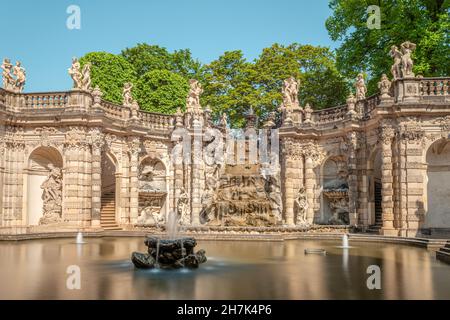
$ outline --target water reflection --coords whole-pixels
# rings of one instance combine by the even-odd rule
[[[428,251],[420,248],[388,244],[366,243],[351,243],[355,246],[350,249],[337,248],[338,242],[306,240],[278,242],[199,241],[199,246],[207,251],[209,261],[197,270],[135,270],[130,260],[131,251],[146,251],[142,238],[106,238],[98,239],[86,238],[86,244],[79,246],[70,239],[61,239],[0,243],[0,299],[7,299],[450,299],[450,266],[437,261]],[[66,290],[67,266],[75,264],[81,267],[81,290]],[[367,267],[374,264],[380,266],[382,274],[382,290],[369,290],[366,285],[368,276]],[[304,248],[324,248],[328,255],[304,255]]]

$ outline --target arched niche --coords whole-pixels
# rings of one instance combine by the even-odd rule
[[[348,174],[347,161],[345,156],[341,155],[329,157],[323,164],[321,172],[322,191],[321,198],[321,206],[322,210],[321,215],[321,221],[316,221],[319,223],[344,224],[348,224]]]
[[[140,162],[138,175],[139,187],[139,212],[138,223],[143,224],[159,225],[164,222],[167,215],[168,206],[167,203],[167,174],[165,165],[161,160],[149,156],[146,157]]]
[[[425,215],[425,219],[423,227],[428,228],[450,228],[450,171],[450,140],[446,139],[440,139],[431,145],[428,149],[426,155],[426,162],[427,166],[426,177],[426,199],[424,199],[424,207],[426,211]],[[421,203],[417,205],[420,207]]]
[[[37,148],[30,153],[28,160],[27,167],[25,171],[26,179],[26,196],[23,198],[26,199],[26,224],[32,226],[53,222],[57,222],[62,219],[62,189],[63,185],[62,180],[62,175],[63,159],[59,151],[52,147],[42,147]],[[42,219],[45,213],[47,219]]]

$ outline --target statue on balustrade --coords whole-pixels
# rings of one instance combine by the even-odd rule
[[[356,97],[357,101],[364,100],[366,97],[367,89],[365,84],[364,77],[362,73],[358,74],[355,84],[356,92]]]
[[[68,69],[68,72],[72,79],[74,83],[73,86],[74,89],[82,89],[82,77],[81,68],[79,60],[75,57],[72,60],[72,64],[71,68]]]
[[[203,89],[201,85],[197,80],[193,79],[192,78],[189,82],[190,88],[187,99],[187,106],[186,110],[189,112],[197,112],[195,113],[201,112],[200,105],[200,95],[203,93]]]
[[[13,73],[16,77],[15,84],[15,91],[20,93],[22,92],[25,85],[26,79],[26,74],[25,69],[21,66],[21,62],[19,61],[17,61],[15,66],[13,68]]]
[[[390,52],[390,56],[394,59],[394,62],[391,68],[391,72],[393,76],[394,81],[400,78],[401,78],[401,70],[402,54],[399,50],[397,46],[393,45],[391,48]]]
[[[378,88],[380,89],[381,97],[382,98],[388,98],[390,97],[391,83],[386,74],[383,74],[381,78],[380,82],[378,82]]]
[[[132,90],[133,86],[132,83],[125,83],[124,85],[122,97],[123,97],[123,105],[126,106],[132,106],[134,100],[132,96]]]
[[[82,89],[86,91],[90,91],[91,89],[91,78],[90,73],[91,69],[91,65],[90,63],[86,63],[83,68],[82,73]]]
[[[3,79],[3,88],[7,90],[11,90],[13,89],[14,79],[12,75],[12,64],[11,64],[9,59],[5,58],[1,66]]]
[[[62,173],[60,168],[56,167],[49,163],[48,168],[50,171],[49,175],[45,181],[41,185],[41,189],[43,189],[42,199],[43,201],[43,216],[40,220],[40,224],[46,224],[53,223],[61,221],[62,205]]]
[[[393,79],[396,80],[400,78],[413,78],[414,74],[412,70],[413,68],[413,61],[411,56],[413,51],[416,49],[416,44],[409,41],[401,43],[401,49],[400,51],[396,45],[392,46],[390,52],[390,56],[395,60],[391,68],[391,71],[393,75]]]
[[[295,78],[291,77],[283,81],[283,87],[282,91],[283,97],[283,102],[284,108],[291,108],[291,109],[299,106],[298,96],[299,88],[299,84]]]
[[[414,77],[414,74],[412,70],[413,68],[413,61],[411,57],[413,51],[415,50],[416,46],[415,44],[408,41],[405,42],[401,44],[402,58],[402,69],[403,77],[406,78]]]
[[[0,68],[2,69],[3,85],[3,89],[9,90],[20,93],[23,92],[26,80],[26,74],[25,69],[21,66],[21,62],[19,61],[16,62],[15,66],[12,65],[9,59],[5,58]]]

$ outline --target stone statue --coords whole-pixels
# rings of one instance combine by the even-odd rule
[[[91,79],[90,75],[91,65],[90,63],[86,63],[83,68],[82,73],[82,89],[88,91],[90,91],[91,87]]]
[[[15,66],[13,68],[13,73],[16,77],[15,84],[15,91],[20,93],[22,92],[25,85],[26,79],[26,74],[25,69],[21,66],[21,62],[19,61],[17,61]]]
[[[220,125],[225,128],[227,128],[228,124],[227,115],[226,113],[222,113],[221,122],[220,120]]]
[[[301,187],[298,192],[298,194],[294,201],[295,207],[294,205],[294,210],[295,210],[297,214],[296,219],[296,224],[299,225],[304,225],[308,223],[307,221],[307,217],[306,215],[308,206],[306,194],[306,189],[303,187]]]
[[[14,86],[14,79],[12,76],[12,64],[11,64],[9,59],[5,58],[0,68],[2,69],[3,84],[3,88],[7,90],[13,90]]]
[[[359,74],[358,75],[355,83],[356,93],[356,97],[357,101],[364,100],[366,97],[367,90],[364,79],[362,72]]]
[[[304,123],[311,123],[312,121],[311,119],[313,110],[310,106],[309,103],[307,103],[304,110],[305,120],[304,118]]]
[[[97,85],[92,92],[93,100],[94,104],[98,105],[102,102],[101,101],[103,94],[99,87]]]
[[[5,58],[0,68],[2,69],[3,85],[4,89],[13,91],[19,93],[23,91],[25,85],[26,79],[26,74],[25,69],[21,66],[21,62],[17,61],[14,68],[9,59]]]
[[[201,108],[200,107],[200,96],[203,92],[202,86],[201,85],[197,80],[193,79],[192,78],[189,82],[190,88],[189,93],[187,99],[187,106],[186,108],[188,112],[200,112]]]
[[[401,59],[402,65],[402,70],[403,78],[409,78],[414,77],[414,74],[412,70],[413,68],[413,61],[411,57],[412,52],[415,50],[416,46],[415,44],[408,41],[407,41],[401,44],[402,57]]]
[[[283,96],[283,103],[285,108],[291,108],[298,107],[299,105],[298,97],[299,85],[297,81],[294,77],[291,77],[283,81],[283,88],[282,92]]]
[[[283,209],[282,198],[280,180],[278,175],[269,175],[265,180],[265,190],[267,197],[271,203],[271,209],[273,214],[276,218],[277,222],[281,223],[282,219],[282,207]]]
[[[123,98],[123,105],[128,107],[132,106],[134,100],[131,92],[133,87],[132,83],[125,83],[123,88],[123,92],[122,96]]]
[[[161,207],[158,207],[152,206],[150,201],[146,201],[144,207],[141,211],[138,220],[141,223],[152,223],[157,227],[164,223],[165,217],[164,219],[164,215],[161,211]]]
[[[61,169],[53,166],[51,163],[47,166],[50,171],[49,175],[46,180],[42,183],[41,188],[43,191],[42,197],[43,201],[43,211],[44,215],[40,220],[40,224],[45,224],[57,222],[61,221],[62,205],[62,176]]]
[[[355,115],[356,113],[355,108],[356,100],[353,94],[351,92],[346,101],[347,105],[347,114],[351,115]]]
[[[402,54],[398,49],[398,47],[394,45],[393,47],[392,45],[390,52],[389,51],[390,56],[394,59],[394,62],[391,68],[391,72],[393,76],[393,79],[394,81],[400,78],[401,78],[401,70]]]
[[[77,58],[74,57],[72,60],[72,64],[71,68],[69,68],[68,72],[71,77],[72,78],[74,83],[73,86],[74,89],[82,89],[82,78],[81,67],[79,62]]]
[[[183,186],[180,190],[180,194],[178,199],[177,202],[177,210],[178,220],[179,220],[181,224],[185,225],[190,223],[189,210],[189,199],[187,194]]]
[[[389,98],[390,96],[391,82],[388,78],[386,74],[383,74],[379,83],[378,81],[378,88],[380,89],[381,97],[384,98]]]

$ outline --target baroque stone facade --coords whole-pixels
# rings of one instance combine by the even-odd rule
[[[412,43],[403,43],[401,51],[393,47],[391,53],[394,59],[392,71],[395,77],[391,82],[385,74],[379,82],[380,94],[367,97],[363,75],[359,75],[355,83],[356,92],[349,97],[346,105],[315,111],[309,105],[301,106],[298,100],[299,83],[293,78],[286,80],[283,87],[283,103],[280,107],[281,122],[277,124],[272,113],[260,130],[256,130],[256,117],[251,110],[247,116],[247,127],[238,135],[230,129],[224,114],[216,125],[211,119],[210,109],[201,107],[199,97],[203,91],[199,82],[192,79],[184,113],[180,109],[174,116],[141,111],[131,96],[132,84],[124,84],[123,106],[104,101],[99,87],[91,89],[89,64],[82,71],[76,58],[69,70],[75,87],[69,92],[21,93],[25,82],[19,70],[16,81],[4,72],[6,86],[0,90],[0,233],[22,233],[38,231],[94,230],[159,226],[165,223],[170,212],[176,212],[181,223],[186,226],[243,227],[306,227],[316,224],[345,224],[387,235],[416,236],[422,232],[450,229],[450,212],[447,205],[450,194],[450,107],[449,78],[424,78],[413,75],[410,54],[415,47]],[[9,59],[2,69],[10,70]]]

